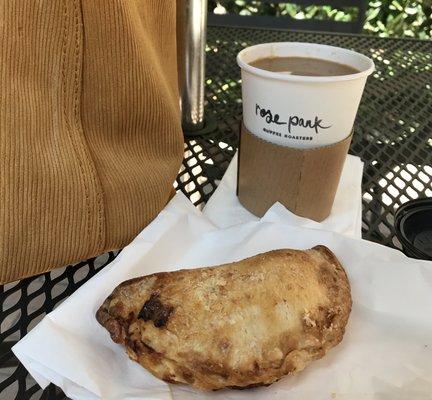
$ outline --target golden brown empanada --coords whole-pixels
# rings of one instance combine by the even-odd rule
[[[171,383],[187,383],[202,390],[214,390],[226,387],[241,388],[268,385],[287,374],[302,370],[310,361],[320,358],[331,348],[341,341],[351,308],[350,286],[345,271],[331,251],[322,245],[305,251],[285,249],[272,251],[236,262],[219,266],[154,274],[130,280],[119,285],[98,310],[97,319],[109,332],[114,341],[125,345],[130,358],[138,362],[157,377]]]

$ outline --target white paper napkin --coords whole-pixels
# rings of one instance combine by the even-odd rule
[[[259,221],[253,221],[223,229],[218,228],[205,217],[181,194],[177,194],[160,214],[113,262],[85,284],[49,315],[14,347],[13,351],[43,388],[51,381],[59,386],[73,399],[170,399],[180,400],[201,399],[284,400],[288,399],[317,400],[341,399],[418,400],[431,399],[432,389],[432,263],[409,259],[398,251],[370,242],[327,231],[291,226],[292,216],[279,206],[273,208]],[[129,278],[161,271],[212,265],[233,261],[265,251],[284,247],[309,248],[318,244],[324,244],[334,251],[346,269],[352,286],[353,307],[344,340],[322,359],[313,363],[300,373],[283,379],[270,387],[240,391],[226,390],[208,393],[199,392],[184,385],[168,385],[157,379],[127,357],[123,347],[112,342],[108,334],[95,320],[95,312],[103,301],[119,283]]]
[[[359,157],[348,155],[343,170],[332,210],[330,216],[320,223],[298,216],[287,210],[282,205],[278,205],[285,210],[286,218],[289,218],[289,223],[294,226],[302,226],[310,228],[324,229],[355,237],[361,238],[362,199],[361,190],[361,183],[363,171],[363,163]],[[237,153],[236,153],[215,192],[209,200],[203,210],[204,215],[217,226],[223,228],[246,222],[254,221],[258,221],[259,219],[243,207],[240,203],[236,195],[237,177]]]

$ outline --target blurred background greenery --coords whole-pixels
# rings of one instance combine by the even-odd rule
[[[432,38],[432,0],[370,0],[368,4],[365,23],[363,28],[363,32],[381,36],[412,37],[424,39]],[[331,6],[300,6],[293,3],[271,4],[258,1],[242,0],[209,0],[209,10],[219,14],[228,13],[237,13],[243,15],[284,15],[299,19],[328,19],[342,21],[349,21],[356,18],[357,9],[349,8],[337,9]]]

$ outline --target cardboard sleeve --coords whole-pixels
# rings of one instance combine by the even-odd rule
[[[340,142],[327,146],[308,149],[301,149],[281,146],[265,141],[249,132],[242,123],[240,135],[238,177],[237,194],[242,205],[257,216],[261,217],[276,202],[282,203],[285,207],[297,215],[317,221],[322,221],[330,214],[343,166],[352,138],[352,134]]]

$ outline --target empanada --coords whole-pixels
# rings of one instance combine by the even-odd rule
[[[331,251],[324,246],[318,246],[306,251],[284,249],[271,251],[236,262],[214,267],[158,273],[127,281],[118,286],[97,311],[97,319],[109,332],[114,341],[125,345],[130,358],[138,362],[157,377],[171,383],[187,383],[202,390],[214,390],[224,388],[244,388],[271,384],[287,374],[302,370],[310,361],[320,358],[331,348],[341,341],[351,308],[350,286],[345,271]]]

